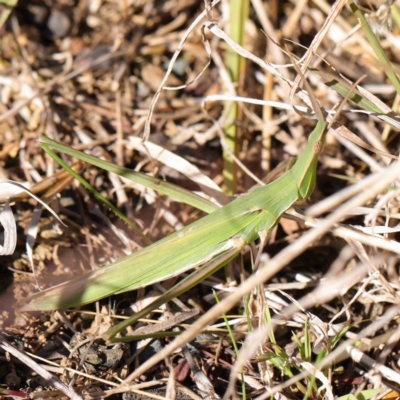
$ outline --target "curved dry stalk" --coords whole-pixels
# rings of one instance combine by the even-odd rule
[[[14,253],[16,245],[17,237],[17,233],[15,220],[11,209],[7,201],[3,209],[0,213],[0,222],[4,229],[4,243],[2,247],[0,244],[0,255],[10,255]]]
[[[54,211],[49,206],[20,183],[6,179],[0,179],[0,185],[2,188],[0,202],[5,202],[5,206],[0,215],[0,222],[4,229],[4,245],[0,247],[0,255],[10,255],[14,253],[17,239],[17,233],[15,220],[11,209],[7,200],[22,192],[26,193],[37,201],[51,213],[61,224],[65,225]]]

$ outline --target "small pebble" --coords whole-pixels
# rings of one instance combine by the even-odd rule
[[[61,38],[67,35],[71,27],[71,23],[69,19],[65,13],[58,10],[52,10],[52,11],[47,22],[47,27],[52,33],[55,38]]]

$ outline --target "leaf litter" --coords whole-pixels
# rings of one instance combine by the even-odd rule
[[[330,398],[352,394],[382,394],[384,399],[394,395],[399,381],[398,322],[399,283],[398,270],[398,192],[394,189],[398,175],[395,163],[385,155],[397,156],[398,127],[397,106],[385,75],[352,14],[339,1],[332,7],[323,1],[308,2],[253,2],[243,47],[230,40],[226,9],[229,3],[214,1],[212,11],[200,1],[121,1],[70,2],[62,0],[53,5],[40,1],[29,4],[21,1],[1,30],[0,109],[0,177],[23,184],[28,182],[59,216],[65,227],[46,212],[41,216],[29,261],[25,244],[35,205],[32,200],[14,199],[12,207],[17,225],[15,254],[2,257],[2,276],[11,276],[12,283],[1,292],[2,364],[0,371],[0,395],[22,391],[30,398],[92,398],[121,395],[123,399],[232,397],[269,398],[274,392],[285,398]],[[264,179],[265,156],[270,159],[273,167],[299,153],[315,123],[295,114],[288,89],[296,85],[296,73],[284,51],[286,45],[300,60],[316,36],[320,45],[317,52],[308,52],[309,62],[319,70],[309,77],[320,102],[332,113],[341,96],[325,85],[334,74],[338,81],[368,75],[357,90],[376,108],[356,110],[357,102],[346,105],[334,130],[342,135],[330,135],[320,158],[317,189],[308,204],[300,204],[283,218],[260,257],[259,273],[276,265],[270,259],[284,249],[288,262],[282,261],[284,268],[225,312],[241,351],[237,355],[222,319],[197,331],[197,338],[135,376],[145,361],[162,353],[180,331],[191,328],[214,306],[213,289],[221,301],[251,275],[251,252],[230,267],[230,279],[220,272],[127,330],[126,334],[141,333],[140,341],[116,347],[110,363],[108,356],[113,347],[97,338],[117,321],[142,308],[173,284],[168,282],[74,310],[37,314],[16,313],[11,305],[32,293],[113,261],[145,244],[78,184],[56,177],[49,197],[33,187],[60,173],[58,167],[41,151],[37,141],[42,134],[99,157],[213,197],[222,204],[226,201],[218,190],[222,183],[220,129],[228,125],[221,100],[236,101],[232,94],[227,95],[222,82],[230,80],[221,57],[230,45],[249,60],[243,85],[231,86],[238,96],[257,101],[241,103],[242,112],[237,121],[240,145],[238,159],[260,179]],[[140,226],[152,242],[204,215],[200,212],[86,164],[80,173],[103,195]],[[386,13],[366,2],[362,5],[372,24],[379,25],[382,38],[396,70],[396,39],[400,31],[394,20],[391,31],[380,19]],[[307,228],[332,222],[331,231],[307,240]],[[248,191],[255,182],[243,172],[239,172],[240,193]],[[306,93],[299,89],[295,94],[310,108]],[[352,143],[353,134],[361,137],[363,150]],[[198,309],[187,323],[180,315]],[[267,131],[271,145],[260,151]],[[158,149],[165,149],[166,162],[157,158]],[[138,143],[145,131],[150,143]],[[265,107],[272,107],[271,117],[265,119]],[[274,334],[267,319],[268,312],[274,322]],[[183,87],[179,90],[159,90],[164,87]],[[161,324],[157,337],[153,331],[156,324]],[[72,348],[81,345],[78,358]],[[203,34],[210,42],[207,53]]]

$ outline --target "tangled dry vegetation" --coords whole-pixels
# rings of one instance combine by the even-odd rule
[[[82,0],[34,1],[20,1],[0,31],[0,178],[29,183],[31,189],[56,211],[63,224],[46,211],[41,214],[35,200],[13,196],[11,205],[17,224],[16,253],[1,258],[0,305],[0,394],[34,398],[97,398],[122,396],[125,400],[152,398],[311,398],[396,398],[400,380],[398,316],[399,312],[398,177],[398,99],[395,87],[386,74],[399,71],[399,8],[377,1],[359,2],[394,68],[382,66],[347,2],[252,0],[245,31],[242,55],[248,60],[238,83],[231,83],[225,60],[229,42],[229,7],[233,2],[215,0],[215,7],[206,11],[204,1]],[[234,122],[238,132],[237,158],[258,178],[274,179],[287,165],[290,157],[299,155],[317,121],[293,110],[292,104],[303,106],[290,90],[297,74],[287,53],[299,58],[307,54],[299,66],[315,68],[307,77],[320,104],[328,111],[336,109],[341,99],[333,80],[361,81],[358,94],[382,112],[368,110],[363,102],[346,101],[319,157],[316,189],[310,199],[290,209],[271,233],[260,257],[254,245],[225,268],[121,333],[142,335],[130,343],[105,343],[101,334],[121,320],[133,314],[178,281],[181,276],[139,290],[117,295],[74,309],[36,313],[20,313],[12,307],[31,294],[113,262],[147,244],[142,235],[153,242],[202,217],[203,213],[113,174],[63,155],[63,159],[141,229],[135,233],[64,171],[40,147],[37,140],[42,134],[89,154],[201,193],[204,188],[191,178],[182,159],[199,169],[198,175],[222,188],[224,129],[232,123],[227,112],[235,95],[249,99],[240,103]],[[171,152],[161,161],[140,148],[146,121],[150,121],[149,141]],[[237,168],[238,193],[246,193],[256,182],[243,168]],[[185,43],[164,86],[183,88],[161,91],[153,103],[175,51]],[[245,289],[256,258],[260,279],[258,287]],[[185,344],[173,338],[188,328],[198,330],[195,339]],[[232,298],[240,287],[249,294],[216,307],[217,300]],[[205,21],[211,21],[204,33],[210,44],[211,64],[201,29]],[[267,71],[260,59],[285,67]],[[316,219],[305,214],[313,204]]]

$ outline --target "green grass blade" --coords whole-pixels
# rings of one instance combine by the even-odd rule
[[[352,394],[347,395],[337,398],[337,400],[368,400],[384,392],[387,389],[367,389],[369,390],[364,390],[362,391],[356,396]]]
[[[347,96],[350,91],[353,91],[350,95],[349,99],[363,109],[369,111],[374,112],[380,114],[385,114],[384,110],[380,109],[379,107],[363,96],[356,90],[352,89],[352,84],[344,79],[332,74],[318,70],[314,68],[310,68],[310,71],[321,77],[321,78],[325,85],[326,85],[334,90],[344,98]]]
[[[230,21],[229,25],[230,35],[236,43],[243,45],[245,34],[245,24],[248,17],[249,9],[249,0],[231,0],[229,4],[230,8]],[[238,141],[237,122],[240,110],[237,102],[226,102],[225,106],[227,113],[226,117],[230,124],[225,129],[225,140],[229,148],[233,154],[237,154]],[[243,77],[245,76],[246,60],[239,55],[235,50],[229,47],[226,53],[226,64],[231,80],[234,85],[243,84]],[[226,149],[223,150],[224,168],[223,172],[224,180],[224,189],[227,195],[232,195],[236,194],[237,189],[237,168],[234,160]]]
[[[273,323],[271,315],[269,306],[267,302],[266,302],[265,306],[265,310],[264,314],[265,322],[267,325],[274,326]],[[277,343],[273,329],[270,329],[269,332],[269,338],[271,342],[272,343],[277,344]]]
[[[400,81],[395,73],[391,64],[379,41],[373,32],[367,21],[364,16],[364,15],[353,1],[349,0],[349,4],[351,9],[360,22],[363,29],[378,59],[382,65],[388,77],[392,83],[396,90],[399,95],[400,93]]]
[[[311,362],[312,352],[311,345],[309,321],[308,318],[306,318],[304,328],[304,360],[308,362]]]
[[[239,351],[236,340],[228,320],[225,314],[221,314],[224,321],[234,349],[237,359],[239,356]],[[246,388],[243,369],[241,369],[240,374],[241,372],[242,390],[242,400],[246,400]],[[217,303],[221,302],[220,301],[214,289],[213,291],[214,297]]]

